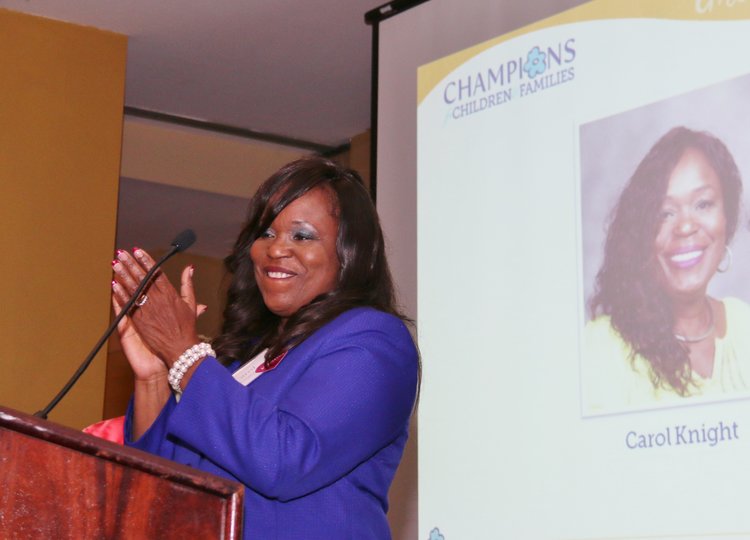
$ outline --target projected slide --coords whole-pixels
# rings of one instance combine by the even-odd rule
[[[509,538],[516,539],[750,539],[750,234],[750,54],[750,2],[709,0],[632,2],[600,0],[421,67],[418,74],[418,329],[424,369],[419,418],[419,533],[421,539]]]

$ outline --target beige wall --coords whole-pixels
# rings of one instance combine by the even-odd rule
[[[250,197],[261,182],[283,165],[308,153],[304,150],[150,120],[131,117],[126,117],[124,121],[121,176],[179,187],[233,196]]]
[[[109,287],[115,228],[127,38],[122,36],[0,9],[0,120],[0,219],[2,263],[0,267],[0,340],[4,347],[0,359],[0,404],[33,413],[49,401],[79,365],[109,321]],[[70,394],[49,417],[54,420],[77,428],[100,418],[104,386],[104,358],[102,353]]]
[[[355,170],[359,173],[369,190],[370,184],[370,150],[371,140],[370,129],[365,132],[357,135],[351,139],[350,145],[350,149],[347,155],[347,166]]]

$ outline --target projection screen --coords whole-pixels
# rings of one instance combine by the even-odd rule
[[[750,175],[750,56],[750,2],[721,0],[509,2],[432,0],[380,23],[378,106],[378,203],[402,300],[416,320],[423,363],[423,379],[419,415],[419,539],[438,540],[461,538],[599,539],[750,538],[750,512],[746,512],[750,416],[750,242],[742,181]]]

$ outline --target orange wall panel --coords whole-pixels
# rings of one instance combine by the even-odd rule
[[[43,407],[74,371],[109,322],[109,286],[115,233],[127,40],[124,36],[0,9],[0,173],[0,344],[0,403],[31,413]],[[104,387],[104,350],[74,389],[49,418],[76,428],[100,419]]]

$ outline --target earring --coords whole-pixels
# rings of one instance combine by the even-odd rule
[[[732,252],[728,246],[729,245],[725,245],[725,252],[726,252],[724,257],[717,268],[717,272],[724,273],[728,271],[731,267],[732,259]],[[725,266],[726,267],[722,268],[722,263],[726,262]]]

